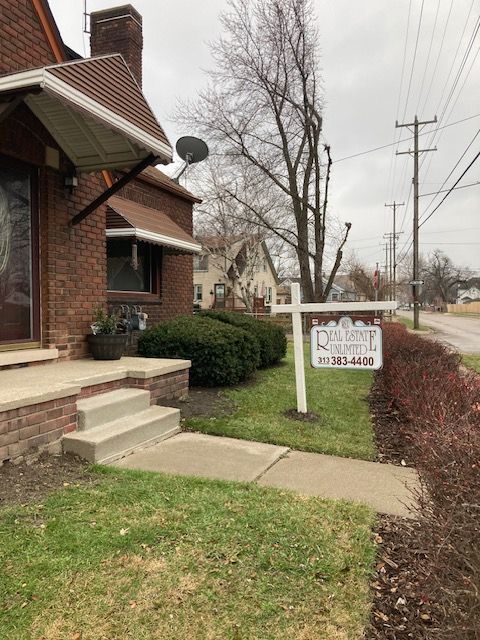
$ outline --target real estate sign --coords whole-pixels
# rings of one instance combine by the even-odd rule
[[[369,318],[354,318],[347,316],[342,317],[325,319],[314,318],[312,322],[311,335],[311,365],[315,368],[364,369],[378,370],[383,366],[382,338],[382,328]]]

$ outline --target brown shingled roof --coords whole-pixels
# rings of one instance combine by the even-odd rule
[[[202,200],[180,185],[171,178],[155,167],[148,167],[136,178],[155,185],[159,186],[181,197],[194,203],[201,203]]]
[[[108,200],[107,219],[107,237],[127,237],[132,236],[145,241],[189,252],[198,252],[201,248],[199,244],[167,215],[162,211],[144,206],[124,198],[113,196]]]
[[[80,60],[48,68],[48,72],[107,108],[126,120],[134,124],[151,135],[170,145],[165,133],[149,108],[144,96],[120,53],[106,56]]]

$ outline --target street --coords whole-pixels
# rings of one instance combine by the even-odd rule
[[[434,329],[436,338],[452,346],[462,353],[480,354],[480,317],[471,317],[448,315],[437,313],[430,313],[420,312],[420,324],[427,327]],[[413,320],[413,312],[407,311],[397,311],[398,314]]]

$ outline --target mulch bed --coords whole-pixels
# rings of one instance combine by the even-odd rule
[[[376,527],[375,541],[377,545],[377,561],[374,575],[371,581],[371,588],[373,604],[370,624],[364,635],[366,640],[419,640],[436,638],[435,629],[442,615],[437,604],[429,600],[421,586],[427,582],[428,560],[422,548],[419,522],[387,516],[381,516]]]
[[[393,464],[400,466],[414,466],[413,454],[409,444],[409,438],[408,429],[403,425],[396,412],[390,405],[389,400],[385,398],[378,387],[374,382],[368,399],[373,423],[377,452],[377,462]]]
[[[27,504],[31,502],[41,502],[50,493],[64,486],[91,483],[99,480],[94,475],[88,472],[87,467],[89,463],[75,456],[67,454],[63,455],[42,455],[39,459],[28,464],[24,462],[17,465],[8,462],[0,467],[0,508],[12,504]]]
[[[375,541],[377,545],[377,562],[371,584],[373,604],[370,625],[365,634],[366,640],[415,640],[432,639],[437,637],[435,631],[442,617],[438,604],[429,600],[422,585],[428,584],[429,559],[422,547],[422,531],[417,521],[389,516],[380,516],[375,529]],[[399,466],[414,466],[414,459],[407,427],[401,421],[396,412],[374,382],[369,398],[370,411],[372,416],[379,462],[393,464]]]

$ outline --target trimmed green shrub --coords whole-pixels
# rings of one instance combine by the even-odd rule
[[[207,317],[197,316],[182,316],[159,324],[144,332],[139,338],[138,349],[139,355],[149,357],[181,358],[191,360],[190,383],[195,386],[219,386],[236,384],[243,381],[253,373],[259,364],[259,348],[256,339],[244,330]]]
[[[250,316],[233,312],[209,311],[204,311],[201,315],[206,316],[230,325],[244,329],[257,340],[260,353],[260,367],[265,368],[277,363],[286,355],[287,345],[286,337],[283,328],[267,321],[258,320]]]

